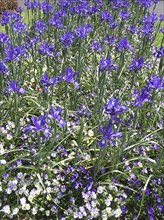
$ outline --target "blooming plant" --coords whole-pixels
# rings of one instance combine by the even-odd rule
[[[0,32],[0,219],[53,219],[62,220],[83,219],[112,220],[117,219],[124,220],[139,219],[162,220],[164,211],[164,82],[164,36],[161,40],[160,47],[156,47],[154,43],[158,32],[163,33],[162,23],[164,15],[158,16],[149,9],[156,6],[157,0],[63,0],[51,1],[25,0],[25,13],[19,8],[14,12],[4,11],[0,18],[0,24],[4,27],[5,33]],[[27,14],[28,21],[23,21],[23,13]]]

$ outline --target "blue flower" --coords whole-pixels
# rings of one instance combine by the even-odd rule
[[[129,70],[133,70],[137,71],[138,70],[142,67],[143,67],[144,60],[141,56],[139,59],[135,58],[134,57],[129,67]]]
[[[78,81],[73,78],[77,75],[77,72],[73,72],[72,68],[68,67],[66,67],[65,72],[61,74],[64,81],[71,83],[74,83],[75,88],[78,89],[79,87]]]
[[[47,13],[53,9],[52,5],[47,2],[41,2],[39,6],[39,7],[43,12],[45,14],[49,14]]]
[[[132,51],[132,45],[128,42],[127,38],[120,38],[116,46],[116,51],[119,52],[120,52],[124,49],[125,50]]]
[[[8,93],[14,92],[12,93],[24,94],[25,93],[25,89],[22,87],[18,87],[18,81],[12,80],[14,81],[7,81],[8,87],[6,88],[4,93],[5,93],[6,96]]]
[[[56,57],[57,53],[55,52],[54,51],[54,46],[52,44],[48,44],[46,40],[45,39],[43,43],[39,45],[38,52],[40,54],[47,55],[52,57]]]
[[[10,40],[7,34],[5,34],[2,32],[0,32],[0,43],[6,43],[10,41]]]
[[[67,48],[68,46],[73,44],[74,40],[74,36],[72,32],[67,31],[66,33],[63,33],[59,39],[59,43],[60,42],[63,44],[64,48]]]
[[[7,69],[6,65],[2,62],[0,60],[0,73],[4,73],[3,74],[7,72],[8,69]]]
[[[55,111],[54,109],[51,105],[50,107],[50,113],[52,118],[58,122],[58,126],[60,127],[64,127],[66,124],[65,120],[64,120],[61,116],[62,109],[59,107],[55,108],[57,109]]]
[[[102,11],[100,15],[100,17],[102,21],[111,22],[112,20],[112,15],[107,11]]]
[[[93,41],[92,42],[90,46],[90,48],[97,51],[101,53],[102,52],[102,48],[99,42]]]
[[[34,31],[38,31],[39,34],[43,34],[44,31],[47,30],[46,25],[42,20],[37,20],[34,24]]]
[[[110,56],[106,59],[103,57],[100,62],[99,67],[99,71],[107,71],[116,70],[117,68],[118,67],[114,64],[115,63],[111,61],[111,57]]]
[[[48,75],[45,73],[40,77],[40,81],[39,81],[41,85],[43,85],[45,90],[48,90],[46,89],[50,86],[53,86],[57,81],[57,79],[53,76],[49,79]]]
[[[98,143],[99,147],[103,148],[107,146],[106,145],[109,143],[110,144],[112,143],[114,139],[118,137],[118,138],[122,136],[122,134],[120,131],[119,133],[117,129],[114,129],[113,131],[113,126],[115,122],[115,120],[114,119],[110,119],[107,125],[108,126],[100,126],[99,130],[102,134],[102,138],[101,139]]]
[[[164,78],[162,77],[156,76],[154,75],[153,74],[147,83],[147,86],[154,89],[164,89]]]
[[[140,91],[137,89],[134,90],[135,102],[134,100],[133,106],[142,106],[143,103],[148,102],[151,100],[150,91],[150,87],[149,89],[146,85],[145,87],[140,90],[142,91]]]
[[[47,115],[43,116],[38,116],[40,117],[31,116],[32,126],[31,124],[27,124],[25,128],[24,127],[24,132],[27,133],[30,131],[35,131],[36,133],[41,132],[43,132],[44,136],[47,137],[50,135],[50,130],[46,122],[47,116]]]
[[[81,38],[85,38],[92,30],[92,25],[86,24],[79,26],[75,29],[75,35],[74,33],[75,37]]]
[[[22,34],[22,33],[27,27],[25,23],[21,22],[16,22],[12,25],[12,29],[18,33],[18,34]]]
[[[122,105],[117,104],[119,103],[119,98],[115,99],[114,98],[110,98],[109,100],[108,98],[108,101],[105,105],[105,107],[106,113],[111,115],[112,116],[123,113],[125,111],[128,109],[127,107],[123,105]]]

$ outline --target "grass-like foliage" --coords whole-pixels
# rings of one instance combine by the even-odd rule
[[[49,2],[25,1],[27,8],[24,22],[20,8],[15,12],[4,11],[1,16],[0,22],[5,31],[0,33],[0,219],[43,219],[62,220],[83,219],[112,220],[116,219],[125,220],[164,219],[164,128],[164,71],[163,67],[164,59],[163,35],[164,30],[161,25],[164,19],[164,15],[157,16],[154,12],[149,11],[150,6],[158,1],[152,0],[58,0]],[[162,37],[158,48],[153,45],[160,32]]]

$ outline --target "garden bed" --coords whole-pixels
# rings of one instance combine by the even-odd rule
[[[156,37],[164,32],[162,25],[164,15],[158,16],[148,10],[155,1],[132,0],[124,1],[89,0],[77,1],[58,0],[51,3],[32,1],[26,1],[26,10],[24,15],[19,8],[16,12],[3,11],[0,22],[6,32],[0,32],[0,199],[0,219],[58,219],[63,220],[82,219],[111,220],[118,219],[122,220],[163,219],[164,204],[164,175],[164,126],[163,122],[164,110],[164,78],[163,65],[164,49],[163,45],[164,37],[159,38],[158,48],[154,46]],[[25,22],[22,17],[27,17]]]

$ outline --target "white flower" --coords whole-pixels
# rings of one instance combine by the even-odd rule
[[[113,213],[116,218],[120,217],[121,213],[122,215],[122,210],[119,208],[116,209],[116,211],[115,209]]]
[[[19,210],[20,209],[17,208],[13,209],[13,210],[12,214],[14,215],[18,215],[17,214]]]
[[[11,194],[12,192],[11,188],[6,188],[5,192],[8,194]]]
[[[24,197],[20,199],[20,202],[22,206],[26,204],[26,198]]]
[[[35,215],[36,215],[38,210],[37,209],[35,206],[33,209],[32,207],[32,214]]]
[[[6,214],[10,214],[11,210],[10,211],[10,207],[11,206],[7,205],[3,207],[2,211]]]
[[[11,140],[12,138],[12,134],[7,134],[7,137],[6,135],[7,140]]]
[[[105,190],[105,187],[100,186],[97,188],[97,192],[100,194],[104,192],[103,191]]]
[[[45,214],[46,212],[46,216],[50,216],[50,211],[48,210],[46,210]]]
[[[0,159],[0,164],[3,165],[5,165],[7,163],[6,160],[2,159],[1,161]]]

